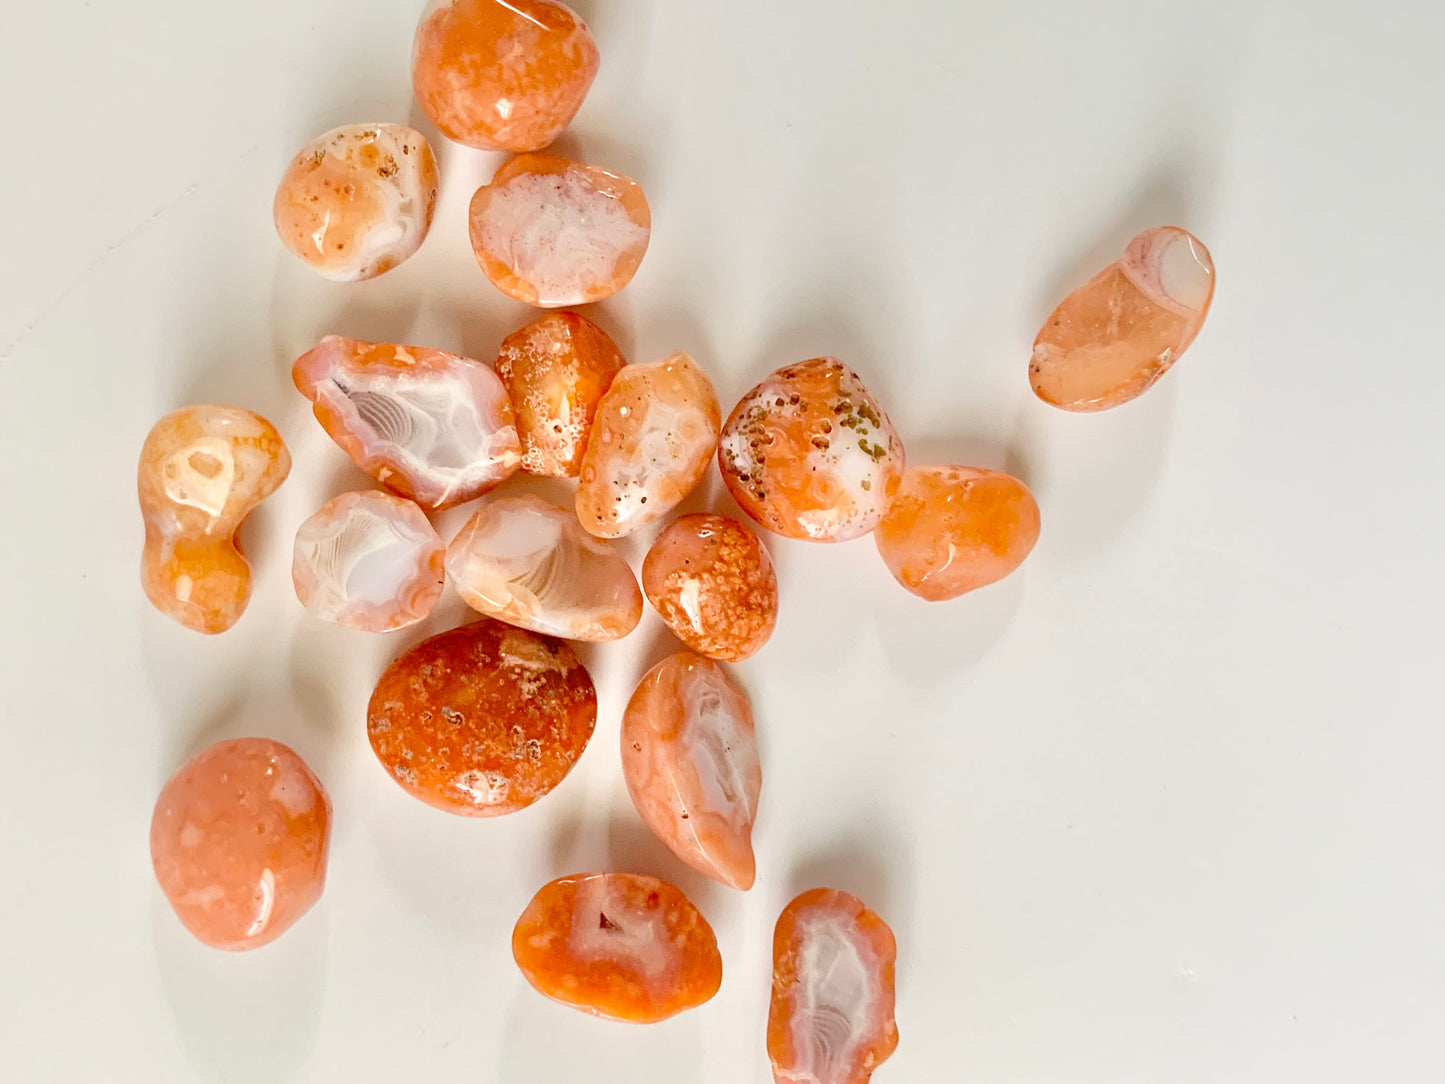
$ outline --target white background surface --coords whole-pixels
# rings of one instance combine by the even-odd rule
[[[455,598],[426,627],[383,641],[305,617],[288,584],[291,533],[326,496],[367,481],[323,435],[287,378],[291,359],[326,331],[426,343],[486,358],[528,314],[488,286],[465,243],[465,204],[499,159],[443,145],[444,190],[433,234],[416,259],[371,285],[330,286],[283,252],[269,224],[272,189],[291,153],[329,126],[409,117],[410,0],[6,2],[0,15],[0,91],[8,108],[6,257],[0,270],[0,444],[7,467],[0,802],[0,1079],[17,1082],[495,1081],[499,1084],[761,1084],[772,922],[792,893],[822,881],[863,895],[898,931],[900,1048],[877,1084],[1440,1081],[1445,1078],[1445,714],[1442,710],[1442,192],[1442,10],[1437,3],[1165,3],[585,0],[604,67],[564,149],[637,177],[652,200],[654,244],[633,286],[595,313],[635,361],[692,351],[729,404],[769,369],[826,352],[859,368],[903,431],[915,462],[950,460],[1014,469],[1040,497],[1044,536],[1021,575],[953,604],[927,606],[896,588],[867,542],[829,548],[774,541],[784,605],[774,641],[740,672],[757,705],[765,768],[757,889],[744,896],[701,883],[650,840],[628,804],[614,753],[619,711],[643,665],[669,649],[655,615],[626,643],[587,652],[603,698],[597,736],[573,778],[536,808],[497,822],[469,822],[425,809],[383,776],[366,745],[363,708],[376,674],[401,647],[462,618]],[[277,945],[247,956],[213,954],[187,938],[153,885],[145,839],[154,793],[190,751],[243,732],[287,740],[319,770],[336,804],[331,880],[320,906]],[[292,478],[243,533],[259,575],[252,607],[232,633],[206,640],[156,615],[141,595],[133,465],[146,429],[166,410],[204,399],[249,405],[277,422],[296,456]],[[597,1022],[542,1000],[510,963],[509,928],[536,886],[561,873],[611,866],[655,871],[689,889],[720,932],[727,978],[713,1003],[650,1030]],[[1141,401],[1106,415],[1072,417],[1034,402],[1025,379],[1031,336],[1061,294],[1115,257],[1140,227],[1185,225],[1209,244],[1220,274],[1213,316],[1183,362]]]

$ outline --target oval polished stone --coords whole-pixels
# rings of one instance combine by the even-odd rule
[[[588,532],[602,538],[622,537],[666,516],[699,484],[716,447],[720,428],[720,413],[716,395],[707,377],[688,355],[678,352],[660,363],[627,365],[620,371],[600,403],[584,457],[576,497],[577,518]]]
[[[885,515],[873,534],[880,554],[895,579],[910,592],[929,601],[947,600],[993,583],[1013,572],[1031,552],[1040,534],[1040,511],[1032,494],[1022,482],[1002,472],[963,466],[926,466],[906,471]]]
[[[325,888],[332,804],[320,782],[295,751],[263,737],[218,742],[196,755],[174,774],[158,796],[151,823],[150,848],[155,876],[179,919],[194,936],[209,946],[229,950],[254,949],[279,937],[317,902]]]
[[[867,1084],[874,1070],[895,1051],[899,1037],[894,1019],[896,943],[888,924],[855,897],[832,889],[816,889],[799,895],[784,909],[775,928],[773,981],[767,1033],[768,1052],[777,1084],[826,1081],[830,1084]]]
[[[619,639],[634,630],[642,615],[642,593],[623,555],[583,530],[574,514],[530,495],[491,498],[478,510],[451,542],[446,557],[447,572],[459,594],[475,610],[523,628],[573,640],[602,641]]]
[[[514,958],[524,976],[539,992],[557,1001],[596,1016],[635,1023],[655,1023],[712,999],[721,985],[722,963],[713,931],[706,920],[680,890],[654,877],[621,873],[590,873],[561,878],[542,887],[517,921],[512,940]]]
[[[867,534],[876,525],[904,467],[904,446],[886,413],[853,371],[835,358],[825,356],[780,369],[762,381],[739,401],[726,422],[718,452],[725,485],[746,513],[767,529],[788,537],[823,542],[845,541]]]
[[[755,879],[755,861],[751,841],[762,779],[751,706],[745,694],[735,685],[721,665],[688,651],[666,658],[647,673],[632,696],[623,716],[621,742],[624,777],[631,797],[644,822],[680,859],[704,874],[740,890],[749,890]]]
[[[1214,265],[1206,247],[1189,233],[1174,226],[1146,230],[1131,241],[1123,257],[1067,296],[1051,314],[1036,338],[1029,368],[1031,386],[1041,400],[1070,411],[1099,411],[1135,399],[1160,379],[1194,340],[1208,314],[1215,287]]]
[[[432,806],[459,815],[485,817],[514,813],[549,793],[570,772],[589,741],[596,721],[597,698],[591,677],[566,643],[486,619],[426,639],[393,661],[378,682],[368,708],[368,734],[374,752],[388,772],[409,793]]]
[[[778,615],[778,583],[771,558],[754,532],[735,520],[718,515],[696,514],[678,518],[660,533],[644,560],[642,572],[643,591],[669,627],[688,647],[711,658],[738,662],[752,656],[772,634]]]

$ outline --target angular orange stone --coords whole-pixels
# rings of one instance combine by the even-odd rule
[[[509,393],[522,446],[522,469],[535,475],[576,478],[599,402],[625,361],[610,337],[594,323],[573,312],[547,313],[505,338],[494,368]]]
[[[752,887],[755,877],[755,861],[751,841],[762,779],[753,718],[748,699],[718,663],[686,651],[663,660],[644,676],[624,712],[621,740],[623,770],[629,793],[645,824],[684,862],[706,875],[743,891]]]
[[[558,308],[603,300],[624,288],[636,272],[649,244],[652,217],[641,187],[629,177],[595,166],[548,155],[523,155],[509,161],[473,197],[470,207],[470,238],[475,257],[491,281],[505,293],[519,301],[542,308]]]
[[[712,384],[688,355],[678,352],[660,363],[627,365],[619,372],[600,403],[583,460],[576,500],[578,519],[591,534],[607,538],[621,537],[664,517],[692,491],[702,478],[717,444],[720,428],[720,411]]]
[[[590,873],[561,878],[542,887],[517,921],[512,940],[514,958],[526,979],[543,995],[592,1015],[628,1022],[653,1024],[710,1000],[721,986],[722,963],[713,931],[696,907],[676,887],[651,876],[619,873]]]
[[[823,542],[846,541],[869,533],[879,521],[904,466],[904,446],[889,418],[855,373],[836,358],[821,357],[780,369],[752,389],[734,408],[725,425],[718,453],[724,481],[741,507],[765,528],[788,537]]]
[[[622,638],[636,627],[642,615],[642,594],[626,559],[608,543],[596,539],[582,529],[574,513],[529,495],[489,498],[448,546],[446,565],[451,582],[466,603],[485,614],[534,631],[575,640],[606,641]]]
[[[313,412],[329,436],[361,467],[387,488],[433,511],[449,508],[484,494],[516,471],[522,452],[506,390],[486,364],[434,349],[370,342],[332,335],[295,361],[291,374],[298,389],[314,403]]]
[[[279,937],[321,897],[326,876],[331,816],[330,800],[318,779],[294,751],[277,742],[258,737],[219,742],[193,757],[168,781],[157,800],[150,829],[150,847],[155,876],[179,919],[194,936],[209,946],[229,950],[254,949]]]
[[[892,932],[885,922],[854,896],[831,889],[816,889],[799,895],[783,910],[775,929],[772,997],[768,1021],[767,1044],[776,1084],[867,1084],[874,1070],[895,1051],[899,1038],[894,1018],[896,943]]]
[[[438,190],[437,166],[430,145],[420,133],[401,124],[349,125],[326,133],[305,146],[290,163],[274,197],[273,216],[277,232],[287,248],[328,280],[348,282],[372,279],[401,263],[417,251],[430,229]]]
[[[234,538],[246,516],[286,479],[292,462],[278,431],[264,418],[248,410],[232,406],[197,405],[166,415],[151,429],[142,448],[138,470],[138,495],[146,532],[142,566],[142,584],[149,599],[163,614],[196,631],[214,634],[230,629],[244,612],[251,593],[251,571]]]
[[[1188,232],[1173,226],[1147,230],[1133,239],[1122,258],[1066,297],[1048,318],[1035,341],[1029,368],[1031,386],[1041,400],[1070,411],[1097,411],[1117,406],[1140,395],[1163,376],[1195,338],[1209,311],[1215,284],[1214,266],[1206,247]]]
[[[566,5],[548,0],[432,0],[422,15],[414,41],[412,67],[413,87],[417,101],[430,120],[449,138],[482,150],[535,151],[551,143],[577,114],[601,62],[594,39],[582,19]]]
[[[720,515],[694,514],[678,518],[660,533],[643,562],[642,581],[647,597],[676,636],[696,652],[718,660],[739,661],[752,656],[766,642],[775,627],[778,611],[778,590],[776,574],[770,556],[755,533],[737,521]]]
[[[549,793],[571,770],[590,739],[596,721],[597,698],[591,677],[567,644],[492,620],[481,620],[426,639],[393,661],[377,684],[368,708],[368,733],[375,756],[405,790],[431,806],[460,815],[486,817],[516,812]]]
[[[897,581],[915,595],[930,601],[947,600],[1000,580],[1016,569],[1033,549],[1040,532],[1040,511],[1032,494],[1022,482],[1002,472],[963,466],[929,466],[908,469],[874,536],[880,555]]]

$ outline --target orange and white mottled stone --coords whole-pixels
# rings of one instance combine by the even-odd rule
[[[416,99],[427,116],[448,138],[481,150],[536,151],[551,143],[577,114],[598,70],[601,58],[591,33],[576,12],[553,0],[430,0],[420,20],[413,45],[412,78]]]
[[[557,308],[604,300],[620,291],[634,277],[649,244],[652,217],[641,187],[632,179],[599,167],[548,155],[523,155],[509,161],[473,197],[470,207],[470,239],[477,261],[495,286],[516,300],[542,308]]]
[[[574,312],[546,313],[505,338],[494,367],[509,393],[523,450],[521,464],[523,471],[543,476],[577,477],[598,404],[625,361],[612,339],[597,325]]]
[[[736,520],[713,514],[692,514],[673,521],[658,536],[643,562],[642,583],[646,596],[676,636],[696,652],[712,658],[739,662],[755,654],[772,634],[778,616],[779,598],[776,573],[768,552],[754,532]]]
[[[729,416],[720,443],[719,458],[724,481],[739,505],[762,526],[786,537],[823,542],[846,541],[869,533],[880,520],[904,467],[904,445],[884,410],[855,373],[836,358],[821,357],[777,370],[745,395]]]
[[[1147,230],[1133,239],[1122,258],[1067,296],[1051,314],[1036,338],[1029,368],[1031,386],[1040,399],[1064,409],[1083,412],[1107,409],[1135,399],[1160,379],[1194,340],[1208,314],[1215,287],[1215,268],[1204,244],[1187,232],[1174,226]]]
[[[402,263],[417,251],[428,233],[433,218],[438,190],[438,172],[432,149],[424,136],[409,127],[393,124],[348,125],[323,134],[301,150],[287,168],[273,201],[273,216],[278,235],[287,248],[325,278],[344,283],[371,279]]]
[[[636,628],[642,614],[642,594],[626,559],[608,544],[584,532],[572,511],[559,508],[532,495],[489,498],[453,539],[446,554],[447,573],[462,599],[479,612],[526,629],[573,640],[608,641],[622,638]]]
[[[1040,510],[1026,485],[1006,473],[964,466],[928,466],[908,469],[874,536],[879,552],[895,579],[910,592],[929,601],[947,600],[998,581],[1014,571],[1032,551],[1040,534]]]
[[[598,1017],[634,1023],[655,1023],[710,1000],[721,986],[722,964],[714,933],[704,917],[679,889],[654,877],[622,873],[589,873],[560,878],[540,888],[518,920],[512,938],[513,956],[524,976],[542,995]]]
[[[582,463],[575,505],[579,520],[590,533],[605,538],[621,537],[664,517],[684,499],[702,479],[719,438],[720,412],[715,392],[705,374],[688,355],[679,352],[658,363],[625,366],[615,378],[600,403]]]
[[[445,548],[428,519],[414,503],[383,492],[346,492],[327,502],[299,528],[294,542],[292,576],[298,599],[313,616],[361,631],[382,632],[408,627],[427,617],[442,594]]]
[[[285,745],[263,738],[244,738],[211,745],[184,764],[166,784],[155,805],[150,832],[150,848],[155,877],[185,928],[206,945],[225,950],[244,950],[263,946],[281,935],[314,905],[322,894],[326,877],[332,805],[321,783],[299,756]]]
[[[627,788],[644,823],[682,860],[705,875],[745,891],[754,884],[756,868],[750,833],[756,818],[762,775],[749,699],[718,663],[685,650],[661,661],[644,676],[624,712],[621,736],[622,762]]]
[[[246,409],[219,405],[196,405],[173,412],[156,423],[143,443],[138,470],[138,495],[146,533],[142,564],[142,583],[148,598],[161,612],[189,628],[212,635],[231,628],[244,612],[251,594],[251,571],[234,538],[246,516],[284,481],[291,467],[290,454],[276,429],[266,419]]]
[[[867,1084],[875,1069],[895,1051],[899,1038],[894,1018],[896,942],[888,925],[856,897],[831,889],[815,889],[798,896],[784,909],[775,928],[773,984],[766,1041],[776,1084]]]
[[[514,473],[520,463],[521,449],[507,392],[491,368],[480,362],[434,349],[370,342],[333,335],[296,360],[292,372],[296,387],[314,403],[313,412],[330,437],[364,470],[389,489],[431,510],[445,509],[481,496]]]

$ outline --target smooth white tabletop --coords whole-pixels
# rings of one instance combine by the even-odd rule
[[[288,581],[293,530],[329,494],[368,483],[321,431],[289,381],[290,360],[328,331],[422,343],[485,358],[530,314],[488,285],[466,244],[465,204],[500,159],[437,142],[445,178],[433,234],[411,263],[364,286],[326,284],[281,249],[269,222],[273,187],[293,151],[338,123],[417,119],[407,81],[414,0],[7,2],[0,17],[0,96],[11,105],[3,191],[9,241],[0,274],[0,443],[7,466],[0,801],[0,1080],[19,1083],[465,1081],[505,1084],[764,1084],[771,925],[794,891],[824,883],[860,894],[897,930],[899,1050],[876,1084],[1437,1083],[1445,1076],[1445,780],[1442,366],[1445,9],[1433,1],[971,2],[600,0],[579,1],[603,52],[603,72],[562,148],[641,180],[654,210],[653,247],[631,287],[595,312],[634,361],[691,351],[729,404],[773,367],[830,352],[852,363],[888,407],[916,461],[1005,466],[1030,482],[1043,508],[1043,539],[1019,575],[952,604],[922,604],[893,584],[868,541],[832,547],[772,540],[783,588],[777,635],[740,673],[756,706],[765,762],[757,888],[745,895],[701,883],[650,838],[628,802],[615,751],[620,710],[643,666],[670,648],[655,614],[625,643],[585,651],[602,695],[598,733],[573,778],[531,810],[493,823],[427,810],[385,777],[367,747],[363,707],[380,668],[405,645],[464,617],[454,595],[427,625],[390,639],[342,631],[305,616]],[[288,741],[320,772],[336,804],[330,883],[319,907],[273,947],[239,957],[205,950],[183,932],[152,881],[146,835],[156,790],[192,750],[247,732]],[[292,477],[242,534],[259,574],[251,608],[234,631],[209,640],[162,619],[141,595],[134,461],[148,427],[171,408],[208,399],[256,408],[279,425],[296,458]],[[544,1001],[510,961],[509,929],[533,891],[552,876],[600,867],[653,871],[686,887],[717,928],[726,962],[722,992],[707,1006],[650,1029],[604,1023]],[[1035,402],[1025,378],[1031,339],[1050,307],[1149,225],[1184,225],[1210,245],[1220,276],[1213,314],[1186,358],[1142,400],[1103,415],[1072,416]]]

